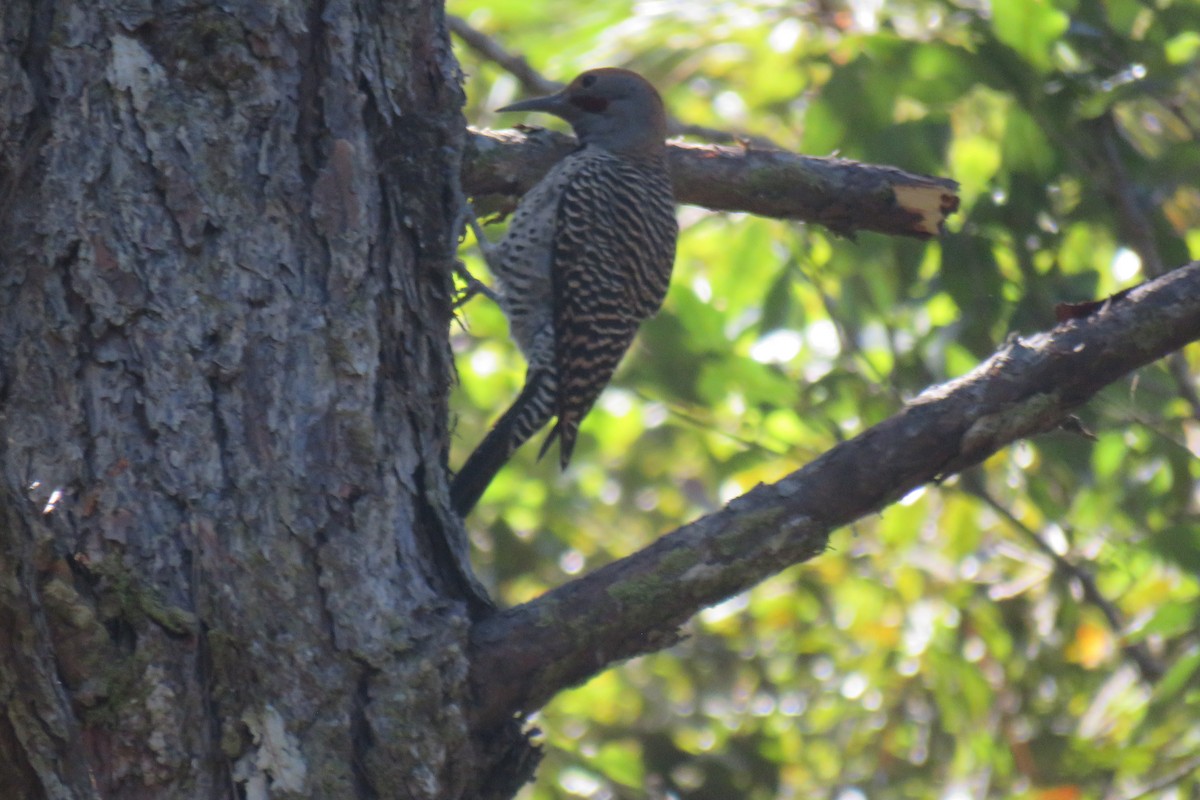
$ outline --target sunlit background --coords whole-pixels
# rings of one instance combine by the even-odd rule
[[[944,240],[930,244],[865,233],[852,243],[821,228],[687,207],[671,292],[583,427],[571,468],[560,474],[555,457],[536,462],[540,435],[500,474],[469,521],[480,576],[510,605],[631,552],[762,482],[777,480],[840,441],[892,415],[922,389],[969,371],[1011,335],[1053,327],[1055,304],[1105,296],[1200,255],[1200,3],[1188,2],[663,2],[572,3],[524,0],[451,0],[448,9],[547,76],[564,82],[590,66],[625,66],[648,76],[681,121],[756,137],[808,155],[837,155],[959,180],[963,204]],[[1095,440],[1064,431],[1019,444],[947,484],[916,491],[884,512],[832,537],[830,551],[700,615],[678,647],[622,666],[556,698],[536,719],[548,754],[525,800],[557,798],[1011,798],[1120,800],[1200,797],[1200,348],[1112,386],[1079,413]],[[453,333],[460,371],[453,464],[457,466],[519,391],[525,367],[495,306],[477,298]],[[474,126],[554,125],[547,117],[499,117],[489,111],[524,95],[513,76],[456,40]],[[473,273],[487,275],[471,249],[463,250]]]

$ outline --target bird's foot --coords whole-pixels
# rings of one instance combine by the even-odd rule
[[[495,247],[485,234],[470,202],[465,202],[461,212],[461,218],[471,230],[475,238],[477,247],[489,269],[494,273],[495,259]]]
[[[474,212],[473,206],[468,202],[464,202],[460,218],[473,232],[479,251],[490,271],[495,275],[494,262],[495,247],[486,236]],[[465,286],[453,306],[456,310],[477,295],[482,294],[499,305],[500,301],[496,292],[471,274],[460,260],[456,265],[456,272]]]

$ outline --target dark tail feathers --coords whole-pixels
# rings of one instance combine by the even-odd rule
[[[519,447],[548,422],[554,413],[556,382],[553,375],[547,371],[527,372],[525,385],[516,400],[472,453],[454,478],[451,487],[452,507],[461,517],[465,517],[474,507],[494,477]]]

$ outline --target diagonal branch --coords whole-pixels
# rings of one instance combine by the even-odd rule
[[[547,78],[533,68],[523,56],[509,51],[497,41],[469,24],[465,19],[452,15],[447,15],[448,29],[481,58],[494,63],[517,79],[525,93],[532,95],[544,95],[559,91],[566,85]],[[698,125],[684,123],[673,116],[668,116],[668,131],[671,136],[693,136],[720,143],[749,142],[756,146],[775,147],[774,143],[764,137],[732,132]]]
[[[768,217],[815,222],[848,237],[862,230],[927,239],[941,232],[947,216],[958,209],[957,182],[911,173],[892,167],[870,165],[844,159],[804,156],[786,151],[712,145],[669,144],[670,165],[677,201],[721,211],[740,211]],[[478,199],[496,195],[506,198],[524,193],[578,144],[572,137],[542,129],[524,129],[516,131],[470,130],[464,157],[463,182],[466,193]],[[498,205],[493,199],[483,205]]]
[[[551,591],[532,601],[482,620],[471,629],[472,677],[477,702],[475,728],[484,730],[539,708],[560,690],[579,683],[616,662],[668,646],[678,639],[677,627],[701,609],[748,588],[788,566],[822,553],[831,531],[881,509],[923,483],[940,480],[981,461],[1016,440],[1056,428],[1069,413],[1109,383],[1200,338],[1200,261],[1138,287],[1087,317],[1068,321],[1048,332],[1009,343],[969,375],[926,391],[897,415],[833,449],[776,484],[760,486],[716,512],[666,535],[646,549]]]
[[[450,30],[482,58],[492,62],[515,77],[526,93],[533,95],[551,94],[563,88],[563,84],[547,79],[531,66],[523,56],[510,52],[494,39],[469,24],[464,18],[453,15],[446,15],[447,23]]]

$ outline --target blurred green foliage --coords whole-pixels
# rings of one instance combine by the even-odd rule
[[[683,230],[671,294],[584,425],[572,467],[563,474],[531,444],[499,476],[469,521],[479,570],[506,604],[515,604],[624,554],[764,481],[776,480],[831,446],[894,413],[924,387],[963,374],[1010,335],[1051,328],[1055,303],[1100,297],[1200,255],[1200,5],[1192,0],[1067,0],[851,2],[565,3],[533,0],[453,0],[448,9],[563,82],[589,66],[623,65],[649,76],[684,122],[768,137],[786,149],[851,157],[960,180],[964,205],[941,242],[921,243],[868,234],[851,243],[816,227],[681,207]],[[830,551],[698,616],[683,644],[609,672],[559,697],[536,718],[549,752],[525,798],[1040,798],[1200,797],[1200,423],[1196,398],[1200,352],[1194,347],[1107,390],[1079,414],[1096,441],[1063,432],[1022,443],[942,486],[927,488],[833,538]],[[518,392],[525,368],[496,307],[476,299],[453,334],[460,366],[454,465]],[[520,94],[513,77],[459,45],[474,125],[553,124],[489,113]],[[1050,554],[1093,575],[1100,604]],[[1164,675],[1145,675],[1126,650],[1140,646]]]

